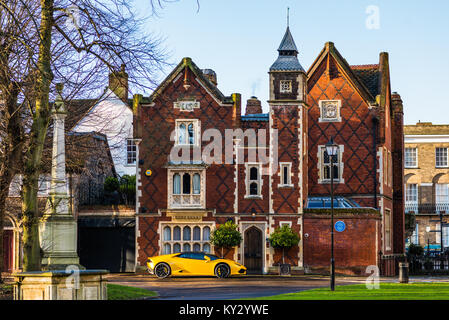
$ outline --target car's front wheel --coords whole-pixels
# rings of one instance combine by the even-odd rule
[[[230,274],[230,268],[227,264],[223,263],[219,263],[215,268],[215,275],[219,278],[227,278]]]
[[[155,267],[154,272],[157,277],[162,279],[167,277],[171,274],[171,270],[170,266],[166,263],[163,262],[158,264]]]

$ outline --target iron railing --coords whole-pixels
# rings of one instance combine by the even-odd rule
[[[411,275],[430,274],[449,274],[449,257],[446,253],[433,256],[429,255],[419,256],[418,257],[412,256],[408,258],[409,262],[409,272]]]
[[[426,214],[432,214],[449,213],[449,203],[407,203],[406,201],[405,206],[405,213]]]

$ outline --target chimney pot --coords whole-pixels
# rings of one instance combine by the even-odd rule
[[[214,70],[210,69],[203,69],[202,71],[205,77],[209,79],[216,87],[217,85],[217,76]]]
[[[246,111],[246,115],[253,114],[258,114],[262,113],[262,110],[261,101],[256,98],[258,97],[252,96],[251,98],[247,100]]]

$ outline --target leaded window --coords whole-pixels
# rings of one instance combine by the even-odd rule
[[[162,254],[167,254],[192,251],[199,252],[211,253],[210,235],[211,229],[211,225],[203,224],[192,224],[184,225],[164,224],[161,226],[162,230],[162,243],[161,250]]]

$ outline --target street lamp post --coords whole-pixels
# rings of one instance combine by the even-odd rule
[[[326,151],[330,159],[330,163],[331,197],[331,271],[331,278],[330,287],[331,291],[335,291],[335,270],[334,249],[334,192],[333,188],[334,168],[334,164],[333,160],[335,155],[336,157],[338,150],[338,145],[334,143],[332,136],[330,140],[326,145]]]

